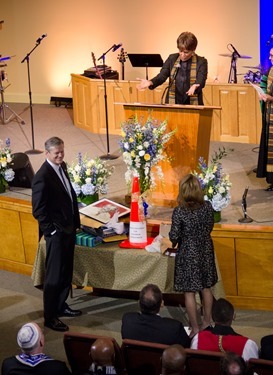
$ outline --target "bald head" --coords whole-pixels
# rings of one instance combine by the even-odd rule
[[[183,346],[182,346],[178,344],[174,344],[176,345],[172,345],[165,349],[162,355],[162,375],[172,375],[181,374],[184,369],[186,360],[186,352]]]
[[[109,366],[113,365],[114,358],[115,352],[114,345],[113,341],[109,338],[100,338],[95,341],[92,345],[90,350],[90,354],[94,363],[99,366]]]

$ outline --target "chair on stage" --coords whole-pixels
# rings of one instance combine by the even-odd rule
[[[161,375],[161,359],[163,351],[169,346],[167,345],[161,344],[127,339],[123,339],[121,349],[123,356],[127,373],[129,375]]]
[[[273,361],[269,360],[259,359],[250,358],[248,362],[248,374],[251,375],[257,373],[255,374],[262,375],[272,375],[273,373]]]
[[[72,374],[77,375],[87,374],[93,361],[90,355],[90,350],[91,346],[96,340],[101,338],[105,338],[107,336],[103,336],[91,334],[87,334],[72,332],[65,332],[63,339],[64,346],[68,362],[71,368]],[[124,365],[120,346],[118,344],[114,338],[108,337],[113,341],[115,352],[114,362],[113,365],[115,368],[117,375],[124,375]]]
[[[186,373],[193,375],[220,375],[220,364],[221,360],[224,356],[224,353],[220,352],[207,351],[203,350],[193,349],[186,348],[185,350],[187,354],[186,365]]]

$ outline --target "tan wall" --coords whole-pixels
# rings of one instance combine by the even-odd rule
[[[99,3],[94,0],[46,0],[1,0],[1,20],[5,20],[0,31],[1,56],[13,56],[4,68],[8,76],[9,82],[4,82],[5,86],[10,85],[5,91],[5,100],[13,102],[29,102],[27,64],[20,61],[35,47],[36,39],[46,32],[48,35],[29,57],[32,98],[34,103],[49,103],[51,96],[71,96],[70,73],[81,73],[92,65],[91,51],[97,58],[114,44],[122,42],[125,51],[129,53],[160,53],[164,61],[170,53],[176,52],[176,39],[180,32],[188,30],[194,32],[200,41],[196,52],[206,57],[209,62],[209,74],[208,81],[212,82],[217,76],[220,82],[227,83],[230,69],[230,58],[219,56],[220,53],[229,53],[227,46],[231,42],[241,54],[252,56],[252,59],[239,59],[237,65],[238,81],[242,81],[243,75],[249,70],[241,65],[259,65],[259,0],[196,0],[192,2],[177,0],[168,3],[162,0],[137,0],[133,1],[117,0],[108,0]],[[125,79],[134,80],[139,77],[145,77],[145,68],[132,68],[131,63],[127,60],[125,64]],[[118,59],[119,50],[114,53],[110,51],[106,56],[106,63],[121,73],[121,65]],[[149,78],[158,72],[159,68],[149,68]]]

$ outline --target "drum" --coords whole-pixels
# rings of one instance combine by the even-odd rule
[[[255,83],[260,83],[261,81],[261,72],[259,71],[254,72],[250,70],[244,75],[244,83],[250,83],[248,82]]]

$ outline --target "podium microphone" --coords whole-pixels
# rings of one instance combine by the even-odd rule
[[[161,97],[161,105],[165,104],[164,101],[165,95],[167,91],[169,91],[175,80],[178,73],[179,68],[181,67],[180,64],[177,64],[175,68],[176,68],[176,70],[173,77],[170,81],[168,85],[165,88]]]
[[[238,222],[243,223],[249,223],[254,221],[247,215],[247,204],[246,199],[249,188],[250,187],[246,187],[242,197],[242,201],[241,206],[242,204],[242,209],[244,216],[244,217],[238,220]]]

